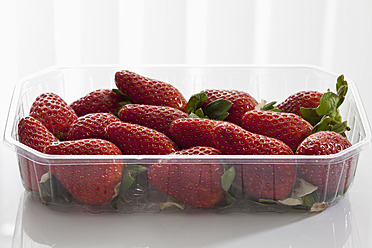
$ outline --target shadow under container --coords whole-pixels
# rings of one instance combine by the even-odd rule
[[[320,210],[334,204],[346,194],[355,176],[360,152],[368,146],[371,140],[371,132],[365,112],[354,82],[346,77],[349,87],[347,96],[340,108],[340,113],[351,129],[347,134],[351,147],[337,154],[316,156],[292,155],[237,155],[179,156],[169,155],[163,156],[137,155],[104,156],[96,155],[47,155],[36,151],[18,142],[17,125],[21,118],[27,116],[31,105],[38,95],[45,92],[54,92],[69,103],[94,90],[115,88],[114,76],[116,71],[127,69],[142,75],[170,83],[180,90],[187,99],[193,94],[205,89],[235,89],[247,92],[259,101],[263,99],[281,101],[290,95],[302,90],[314,90],[325,93],[329,89],[335,91],[337,75],[313,66],[302,65],[296,66],[267,66],[235,65],[233,66],[209,66],[201,67],[167,66],[120,67],[110,66],[72,67],[52,67],[21,80],[16,85],[9,111],[4,137],[5,142],[16,152],[21,175],[27,194],[31,198],[63,211],[75,209],[92,212],[115,211],[124,213],[141,212],[184,212],[188,213],[201,212],[245,212],[268,211],[283,212],[295,210],[313,210],[320,206]],[[160,163],[176,167],[198,168],[206,173],[211,173],[213,166],[220,165],[219,177],[227,176],[228,186],[218,179],[217,186],[226,189],[219,202],[209,207],[201,207],[179,201],[170,195],[171,188],[161,190],[149,182],[150,166]],[[115,196],[110,203],[96,206],[81,203],[71,196],[56,177],[50,173],[39,175],[40,171],[49,171],[54,166],[109,166],[116,164],[124,165],[122,173],[122,182],[115,190]],[[311,173],[312,168],[325,170],[324,187],[315,187],[302,179],[300,171]],[[289,177],[293,184],[286,197],[278,197],[272,188],[279,186],[283,177],[279,175],[283,167],[293,172]],[[264,177],[251,180],[249,176],[253,170],[265,170]],[[206,198],[201,192],[196,190],[192,197]],[[253,196],[251,191],[258,192],[262,197]],[[30,188],[26,182],[35,182]]]

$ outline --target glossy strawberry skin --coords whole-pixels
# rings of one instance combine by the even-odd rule
[[[272,199],[274,200],[286,198],[291,192],[296,180],[296,166],[278,163],[269,164],[269,163],[258,162],[250,164],[235,165],[236,176],[238,183],[240,183],[243,191],[247,193],[252,197],[256,199]],[[228,155],[293,155],[292,150],[282,142],[276,139],[257,134],[252,133],[236,125],[229,123],[221,123],[214,128],[216,146],[223,154]]]
[[[282,102],[277,105],[277,108],[281,110],[282,112],[291,113],[298,115],[302,117],[303,117],[302,113],[301,112],[301,107],[308,108],[316,108],[319,106],[320,100],[323,95],[324,94],[316,91],[301,91],[292,95],[291,95]]]
[[[163,133],[167,136],[171,138],[170,127],[171,123],[175,120],[182,118],[187,118],[188,114],[180,110],[171,107],[165,106],[146,105],[138,104],[129,104],[122,107],[118,115],[120,119],[124,122],[141,125],[158,131]]]
[[[299,175],[309,182],[317,186],[319,191],[323,194],[332,194],[343,191],[348,187],[352,180],[355,172],[357,162],[355,158],[350,158],[345,161],[335,162],[327,164],[323,164],[319,162],[315,164],[311,164],[307,163],[299,166],[298,169]],[[344,137],[337,133],[330,131],[320,131],[309,136],[300,144],[296,152],[296,155],[326,155],[335,154],[351,146],[351,143]]]
[[[107,139],[105,130],[107,126],[111,123],[115,122],[120,121],[119,118],[109,113],[91,113],[80,117],[72,124],[68,133],[68,140],[74,140],[92,138]]]
[[[59,141],[40,121],[39,121],[32,117],[24,117],[19,121],[18,126],[18,132],[19,142],[28,146],[40,152],[43,152],[44,148],[51,143]],[[48,167],[40,164],[35,163],[28,159],[22,156],[18,156],[21,175],[23,181],[26,186],[31,189],[35,191],[39,191],[39,183],[42,175],[48,172]]]
[[[289,147],[284,143],[274,138],[269,137],[262,135],[256,134],[248,131],[239,126],[226,122],[221,122],[214,127],[215,144],[217,149],[219,149],[223,154],[230,155],[293,155],[293,153]]]
[[[302,118],[297,115],[289,113],[274,112],[259,110],[253,110],[247,112],[243,115],[242,120],[241,126],[245,129],[251,132],[263,135],[270,137],[275,138],[282,141],[287,145],[295,152],[298,146],[306,137],[310,135],[313,128],[313,126]]]
[[[122,96],[109,89],[97,89],[78,99],[70,104],[70,106],[75,112],[79,117],[91,113],[110,113],[116,116],[121,107],[120,104],[123,100]]]
[[[65,188],[70,192],[73,197],[81,203],[91,205],[100,205],[109,203],[115,194],[114,189],[117,184],[121,181],[121,176],[123,164],[112,161],[105,164],[100,163],[95,165],[95,163],[79,165],[78,163],[65,165],[63,164],[51,165],[50,168],[53,175],[57,177]],[[82,139],[84,140],[68,141],[53,143],[47,146],[44,151],[45,153],[53,155],[121,155],[120,149],[110,142],[99,139]]]
[[[236,90],[228,90],[210,89],[210,90],[201,91],[207,93],[208,99],[200,106],[203,108],[208,104],[218,99],[223,99],[228,100],[232,102],[232,106],[228,111],[229,114],[224,121],[232,122],[240,126],[241,122],[241,118],[245,112],[250,111],[248,110],[253,110],[258,103],[251,95],[245,92]]]
[[[172,153],[179,150],[178,146],[169,138],[164,134],[152,129],[142,126],[135,124],[126,123],[121,121],[109,124],[106,129],[106,133],[108,140],[114,143],[119,147],[123,154],[130,155],[163,155]]]
[[[67,140],[67,134],[72,123],[78,118],[76,114],[73,109],[69,107],[67,103],[60,97],[54,93],[44,93],[38,96],[32,105],[30,111],[30,116],[38,120],[51,132],[60,140]]]
[[[178,89],[168,83],[157,80],[151,79],[127,70],[123,70],[116,72],[115,77],[115,83],[119,90],[129,97],[132,103],[151,105],[166,106],[172,107],[180,110],[187,113],[187,101]]]
[[[214,126],[220,122],[214,120],[199,118],[182,118],[172,122],[170,128],[171,137],[181,148],[185,149],[190,148],[196,146],[206,146],[213,147],[215,146],[214,141],[214,136],[213,132]]]
[[[180,159],[165,159],[158,164],[155,164],[151,166],[148,173],[150,182],[156,187],[168,195],[180,201],[197,207],[206,208],[210,207],[218,203],[224,198],[225,192],[222,187],[221,182],[221,177],[224,172],[224,167],[216,160],[211,160],[206,164],[201,163],[201,160],[194,160],[186,158]],[[217,149],[209,147],[194,147],[189,149],[176,152],[171,155],[219,155],[221,154]]]

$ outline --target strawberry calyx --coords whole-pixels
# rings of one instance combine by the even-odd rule
[[[338,109],[343,102],[348,89],[347,81],[344,79],[344,75],[340,75],[337,79],[336,87],[337,93],[332,92],[328,89],[327,93],[324,93],[320,100],[319,106],[315,108],[301,108],[301,112],[307,121],[314,126],[317,126],[324,119],[322,118],[326,116],[330,118],[332,123],[336,124],[337,123],[342,123],[342,119]],[[320,127],[317,127],[316,130],[320,132]],[[324,124],[320,124],[321,127],[324,127]]]
[[[62,184],[60,182],[51,172],[48,172],[43,175],[42,176],[39,183],[39,187],[40,191],[39,192],[41,196],[40,198],[43,203],[46,204],[47,202],[48,201],[44,199],[47,199],[51,197],[55,197],[53,193],[58,191],[58,196],[60,196],[66,203],[70,203],[72,201],[72,197],[68,190],[64,188]]]
[[[124,94],[123,92],[118,89],[115,88],[111,90],[113,91],[113,92],[119,95],[123,98],[123,101],[119,103],[120,107],[120,108],[128,104],[132,104],[132,102],[130,100],[129,96]]]
[[[281,112],[281,110],[276,107],[275,104],[278,102],[274,101],[268,103],[267,104],[265,100],[261,100],[263,101],[257,105],[255,109],[258,110],[270,111],[275,112]]]
[[[148,168],[144,166],[134,164],[132,165],[127,165],[127,166],[123,168],[122,179],[120,183],[118,184],[117,191],[116,195],[112,198],[111,203],[111,207],[116,210],[118,209],[117,204],[118,200],[119,200],[125,203],[131,201],[127,197],[125,193],[129,190],[136,181],[138,175],[142,173],[143,172],[148,170]]]
[[[221,185],[225,192],[225,196],[223,200],[222,198],[222,201],[215,205],[214,208],[219,209],[227,208],[228,207],[232,205],[236,200],[229,192],[230,189],[235,179],[235,170],[234,166],[231,166],[229,169],[228,166],[224,164],[223,166],[225,170],[224,174],[221,177]]]
[[[315,133],[321,131],[333,131],[342,135],[345,137],[346,137],[345,131],[350,131],[350,127],[347,126],[347,121],[341,122],[333,121],[335,120],[328,116],[323,116],[321,120],[320,120],[318,124],[316,124],[312,130],[312,133]]]
[[[216,120],[223,120],[229,115],[228,111],[231,107],[232,106],[232,102],[228,100],[224,99],[218,99],[208,104],[202,108],[200,107],[208,98],[207,94],[205,92],[201,92],[196,94],[192,95],[187,104],[187,108],[189,116],[189,118],[206,118]]]

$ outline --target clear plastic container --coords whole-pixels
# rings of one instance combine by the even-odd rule
[[[193,94],[205,89],[237,89],[247,92],[259,101],[262,99],[281,102],[290,95],[302,90],[314,90],[325,93],[329,89],[335,91],[335,86],[338,75],[313,66],[302,65],[292,66],[268,66],[233,65],[229,66],[210,66],[198,67],[176,66],[152,66],[132,67],[110,66],[70,67],[52,67],[20,80],[15,87],[4,134],[4,142],[17,154],[21,177],[25,175],[24,167],[43,166],[47,167],[69,165],[89,166],[94,165],[107,165],[121,163],[125,164],[122,175],[130,175],[133,182],[130,187],[123,192],[109,204],[93,206],[80,203],[71,197],[57,179],[51,175],[44,180],[42,187],[35,191],[25,187],[28,196],[59,210],[70,210],[75,209],[92,212],[115,211],[124,213],[141,212],[182,212],[186,213],[203,212],[243,212],[266,211],[284,212],[293,210],[320,211],[334,204],[345,195],[354,179],[359,153],[369,145],[371,140],[370,126],[355,84],[351,79],[345,77],[349,85],[349,90],[345,100],[340,109],[341,115],[351,129],[346,135],[353,145],[349,148],[337,154],[317,156],[281,155],[265,155],[177,156],[143,155],[139,156],[125,155],[118,156],[82,155],[47,155],[36,151],[18,142],[17,127],[19,120],[29,114],[29,110],[36,97],[45,92],[54,92],[70,103],[96,89],[115,88],[114,75],[117,70],[127,69],[142,75],[170,83],[180,90],[187,99]],[[202,164],[204,166],[211,166],[217,161],[227,167],[242,168],[264,165],[272,168],[283,166],[292,166],[296,168],[305,165],[327,167],[330,177],[334,167],[341,167],[348,170],[339,176],[337,193],[327,194],[325,188],[323,192],[310,186],[302,187],[305,183],[299,176],[291,195],[284,200],[255,199],[244,192],[241,181],[235,178],[228,192],[234,198],[226,198],[220,203],[208,208],[200,208],[174,201],[150,183],[148,179],[147,171],[137,173],[133,168],[138,165],[148,167],[160,161],[180,165]],[[275,182],[275,172],[273,168],[273,180]]]

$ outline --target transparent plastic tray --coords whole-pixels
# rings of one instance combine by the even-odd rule
[[[205,89],[237,89],[247,92],[259,101],[262,99],[281,102],[290,95],[302,90],[314,90],[325,93],[329,89],[335,91],[336,80],[339,75],[314,66],[303,65],[259,66],[244,65],[192,67],[163,65],[161,66],[146,66],[136,67],[114,66],[64,67],[52,67],[22,79],[16,84],[11,102],[4,135],[4,140],[7,145],[16,152],[21,178],[25,164],[31,165],[52,166],[74,165],[87,166],[100,164],[107,165],[118,163],[125,163],[123,174],[130,172],[131,165],[149,166],[160,161],[172,159],[172,164],[202,164],[208,167],[217,160],[228,166],[240,167],[260,165],[272,165],[293,166],[297,167],[302,165],[325,166],[331,170],[332,166],[346,166],[352,161],[353,169],[348,175],[346,179],[340,177],[338,192],[330,195],[323,192],[317,192],[316,202],[328,206],[333,205],[346,194],[355,174],[359,153],[369,145],[371,140],[371,130],[360,98],[355,83],[345,75],[349,86],[349,90],[345,100],[340,109],[341,115],[351,129],[346,135],[353,145],[349,148],[337,154],[316,156],[294,155],[249,155],[193,156],[182,157],[169,155],[163,156],[144,155],[138,156],[131,155],[111,156],[71,155],[67,156],[47,155],[36,151],[18,142],[17,131],[18,120],[29,114],[29,110],[36,97],[45,92],[53,92],[60,95],[68,104],[77,99],[96,89],[115,88],[114,76],[117,71],[127,69],[142,75],[170,83],[180,90],[187,99],[193,94]],[[33,191],[24,186],[29,197],[55,208],[66,211],[76,209],[92,212],[111,211],[116,211],[124,213],[141,212],[183,212],[187,213],[202,212],[244,212],[267,211],[283,212],[300,209],[311,210],[311,205],[291,206],[275,201],[269,201],[253,199],[243,191],[238,179],[234,182],[229,192],[235,199],[234,203],[226,207],[217,206],[205,209],[186,205],[181,209],[174,204],[167,208],[161,208],[162,203],[169,201],[169,197],[149,183],[146,171],[134,177],[133,185],[125,192],[125,201],[117,200],[113,209],[113,204],[94,206],[82,204],[71,198],[66,199],[66,192],[53,176],[47,181],[50,192],[46,195],[38,191]]]

